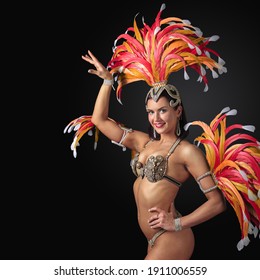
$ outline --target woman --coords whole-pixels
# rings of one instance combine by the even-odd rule
[[[248,208],[242,199],[249,200],[248,196],[258,194],[253,185],[259,186],[259,149],[257,140],[251,137],[249,142],[242,147],[237,144],[231,153],[227,152],[232,141],[244,136],[233,137],[226,146],[226,131],[225,116],[235,113],[224,109],[224,115],[219,114],[208,128],[204,124],[205,134],[198,139],[202,143],[208,145],[205,156],[201,149],[186,140],[188,126],[182,102],[178,90],[167,82],[170,73],[184,69],[184,78],[188,79],[186,68],[189,66],[199,73],[199,81],[203,81],[206,86],[204,91],[207,91],[206,71],[203,65],[212,72],[214,78],[219,77],[214,69],[218,70],[219,74],[226,72],[223,61],[218,54],[207,47],[208,43],[217,40],[216,36],[204,38],[199,29],[192,26],[186,21],[176,18],[160,19],[161,12],[166,6],[162,5],[154,23],[150,28],[146,23],[142,29],[138,29],[136,22],[128,31],[135,33],[132,38],[127,32],[119,36],[117,42],[122,38],[126,40],[122,45],[115,47],[113,56],[106,68],[90,51],[82,58],[95,67],[87,72],[103,79],[96,101],[92,116],[84,116],[69,123],[65,131],[69,128],[69,133],[73,129],[77,131],[71,147],[76,158],[76,148],[81,137],[94,126],[114,143],[125,148],[131,149],[134,153],[131,163],[132,170],[137,177],[134,183],[134,193],[138,214],[138,221],[141,229],[147,239],[148,245],[146,260],[190,259],[194,249],[194,236],[191,228],[212,218],[224,211],[226,206],[224,196],[233,206],[240,222],[242,233],[242,238],[238,247],[239,251],[248,244],[248,233],[252,233],[251,219],[255,225],[255,230],[259,225],[260,210],[258,204],[259,196],[250,202],[252,207]],[[126,84],[140,80],[146,81],[151,87],[145,99],[145,103],[151,130],[147,133],[124,127],[109,117],[109,105],[111,89],[116,79],[118,85],[116,91],[119,102],[122,88]],[[192,175],[207,198],[206,202],[187,215],[182,216],[175,207],[174,202],[179,190],[183,184]],[[218,62],[209,56],[209,51],[218,56]],[[244,153],[242,157],[238,158],[238,165],[235,161],[240,152]],[[215,131],[221,123],[221,132]],[[246,190],[251,189],[246,193],[243,189],[244,184]],[[243,192],[243,197],[240,197],[239,191]],[[161,27],[168,24],[164,29]]]
[[[194,245],[194,238],[191,227],[203,222],[221,213],[225,208],[224,200],[210,172],[208,164],[201,150],[194,145],[183,139],[181,134],[177,131],[179,120],[183,114],[183,109],[179,95],[176,90],[168,89],[173,97],[167,94],[166,88],[156,101],[148,94],[146,107],[150,124],[154,131],[160,135],[160,140],[152,140],[147,133],[139,131],[122,128],[109,118],[109,100],[112,87],[113,78],[111,74],[89,50],[83,59],[93,65],[96,69],[89,69],[89,73],[97,75],[104,80],[97,97],[91,121],[104,135],[113,141],[130,149],[136,151],[138,156],[132,160],[132,167],[137,177],[134,186],[134,193],[137,206],[139,226],[148,240],[148,251],[145,259],[189,259],[193,253]],[[180,216],[174,205],[174,200],[182,184],[188,179],[191,174],[195,178],[205,175],[200,181],[201,188],[205,193],[207,200],[203,205],[187,216]]]

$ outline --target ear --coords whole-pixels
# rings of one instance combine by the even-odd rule
[[[177,109],[177,117],[179,117],[180,118],[182,114],[183,108],[180,104]]]

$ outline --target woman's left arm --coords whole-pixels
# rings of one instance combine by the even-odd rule
[[[185,164],[189,172],[195,179],[200,189],[205,195],[207,199],[204,203],[189,214],[181,217],[181,225],[182,229],[189,228],[204,222],[223,212],[226,208],[225,199],[221,191],[217,186],[217,182],[214,177],[213,173],[211,172],[206,158],[204,154],[201,149],[194,145],[189,145],[184,152]]]

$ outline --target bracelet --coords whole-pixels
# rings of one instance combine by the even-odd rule
[[[114,84],[114,80],[112,79],[113,80],[104,79],[103,82],[104,85],[112,86]]]
[[[175,220],[174,218],[174,223],[175,231],[181,231],[182,229],[181,221],[180,218],[176,218]]]

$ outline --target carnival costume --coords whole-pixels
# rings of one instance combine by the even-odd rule
[[[156,102],[164,90],[176,101],[170,106],[174,107],[182,102],[178,91],[174,86],[167,83],[170,74],[183,69],[185,80],[189,79],[187,68],[192,68],[199,74],[198,81],[205,84],[204,92],[208,90],[207,70],[211,72],[213,79],[226,72],[225,62],[217,52],[207,46],[212,42],[218,40],[219,36],[203,37],[200,29],[193,26],[189,21],[174,17],[161,19],[161,14],[165,7],[164,3],[155,18],[155,22],[151,26],[147,25],[143,18],[143,27],[139,29],[135,16],[133,26],[129,28],[116,39],[112,57],[108,64],[108,68],[116,83],[116,98],[122,104],[121,100],[122,86],[138,81],[145,81],[151,88],[145,99],[145,105],[148,98],[152,98]],[[193,141],[202,144],[210,167],[210,172],[202,176],[212,175],[216,183],[214,188],[218,187],[233,208],[239,221],[241,232],[241,239],[236,246],[239,251],[250,242],[248,235],[253,233],[254,237],[259,236],[260,222],[260,170],[259,166],[260,156],[259,141],[254,137],[246,133],[246,131],[254,132],[255,126],[236,124],[227,126],[227,116],[236,115],[237,111],[226,107],[208,125],[201,121],[194,121],[186,124],[183,129],[188,130],[191,125],[198,125],[205,131]],[[71,121],[65,128],[64,133],[75,131],[74,138],[71,147],[74,157],[78,156],[76,149],[82,136],[87,133],[91,136],[95,130],[95,141],[94,148],[96,149],[99,134],[99,130],[92,124],[90,115],[85,115]],[[118,145],[123,147],[122,142],[130,130],[118,123],[124,131],[123,137]],[[244,132],[234,133],[235,128]],[[120,40],[124,40],[122,44],[116,45]],[[199,185],[202,177],[196,179]]]

